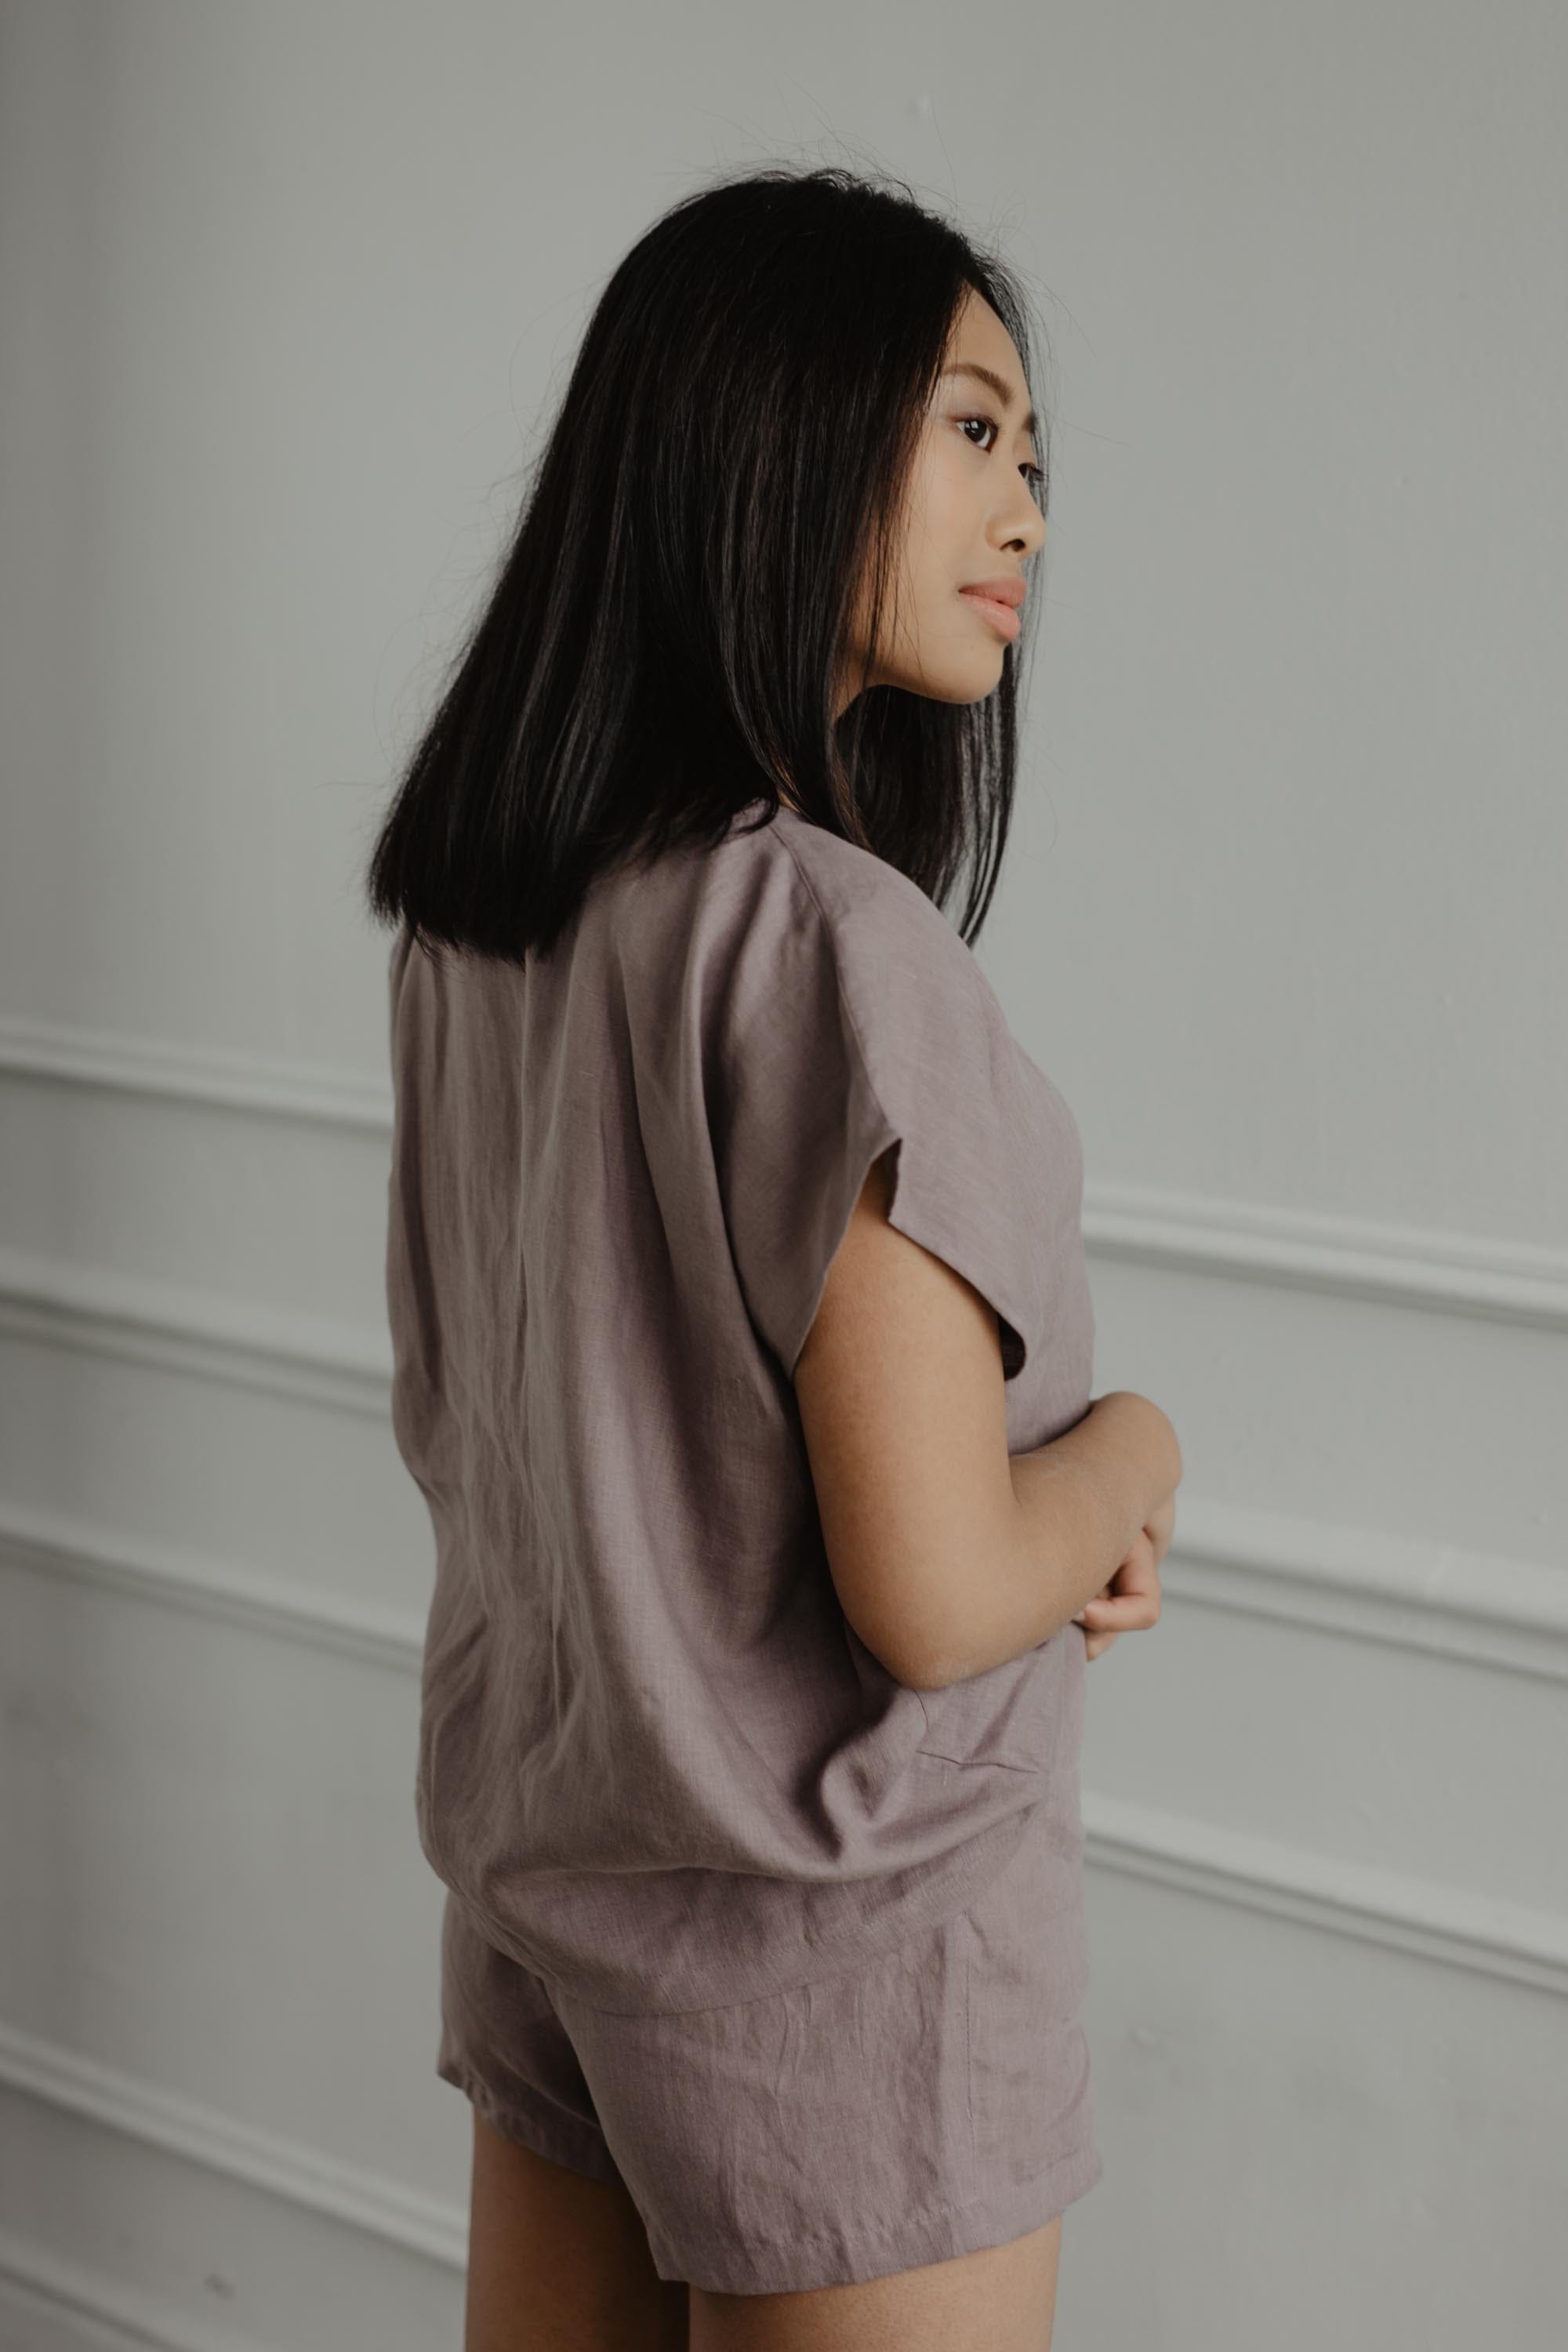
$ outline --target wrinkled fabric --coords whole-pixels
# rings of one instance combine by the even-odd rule
[[[862,2281],[1006,2242],[1046,2223],[1100,2180],[1087,2043],[1078,2012],[1088,1978],[1083,1916],[1068,1897],[1082,1832],[1040,1808],[1013,1857],[973,1906],[868,1965],[745,2002],[638,2018],[594,2009],[556,1990],[486,1944],[466,1907],[448,1894],[442,1942],[443,2015],[437,2069],[496,2129],[555,2162],[626,2188],[642,2219],[658,2275],[721,2293],[788,2292]]]
[[[718,844],[599,877],[550,958],[429,960],[405,929],[389,963],[394,1124],[386,1258],[395,1443],[430,1512],[437,1561],[422,1668],[416,1811],[425,1855],[491,1945],[567,1996],[645,2016],[781,1991],[865,1962],[963,1910],[1014,1855],[1034,1807],[1059,1816],[1075,1805],[1084,1635],[1076,1625],[988,1672],[926,1695],[900,1684],[855,1636],[833,1588],[791,1374],[870,1163],[897,1145],[891,1223],[965,1276],[997,1312],[1011,1450],[1035,1448],[1079,1421],[1089,1402],[1093,1326],[1079,1226],[1082,1158],[1071,1110],[1013,1037],[999,1001],[948,918],[889,864],[786,811],[755,830],[756,803]]]

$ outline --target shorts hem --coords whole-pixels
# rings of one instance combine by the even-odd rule
[[[525,2111],[502,2105],[495,2097],[482,2078],[465,2066],[454,2062],[438,2063],[436,2071],[439,2078],[463,2093],[485,2121],[502,2136],[563,2168],[603,2181],[618,2184],[622,2177],[608,2152],[553,2127]]]
[[[701,2253],[686,2261],[651,2227],[647,2232],[658,2276],[668,2282],[683,2281],[701,2291],[740,2294],[807,2291],[831,2285],[857,2284],[1004,2244],[1043,2226],[1100,2183],[1104,2167],[1097,2144],[1089,2138],[1065,2153],[1027,2182],[960,2204],[929,2208],[882,2230],[837,2227],[777,2242],[752,2240],[744,2247],[730,2245],[719,2255]]]

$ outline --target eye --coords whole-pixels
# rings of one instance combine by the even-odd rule
[[[1026,462],[1020,468],[1030,484],[1032,491],[1037,496],[1045,481],[1045,470],[1036,463]],[[1000,431],[999,425],[990,417],[976,414],[957,419],[961,431],[972,425],[978,425],[994,436]],[[974,446],[980,446],[979,443],[971,443]]]

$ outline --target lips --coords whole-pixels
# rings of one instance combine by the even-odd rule
[[[961,593],[976,595],[990,601],[996,601],[1014,607],[1021,606],[1025,601],[1026,591],[1025,581],[1016,574],[994,576],[963,585]]]
[[[973,605],[1002,636],[1010,641],[1016,638],[1021,629],[1021,619],[1015,601],[1004,601],[999,594],[989,593],[992,583],[987,583],[985,588],[965,588],[960,592],[963,600]]]

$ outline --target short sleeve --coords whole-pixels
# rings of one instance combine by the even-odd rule
[[[1041,1267],[1030,1236],[1039,1224],[1037,1137],[1026,1066],[994,992],[949,919],[905,876],[858,848],[830,836],[809,866],[791,847],[754,869],[743,931],[728,972],[715,1074],[715,1157],[737,1276],[754,1326],[792,1376],[871,1163],[896,1144],[889,1222],[969,1281],[999,1316],[1005,1378],[1016,1378],[1042,1338]]]

